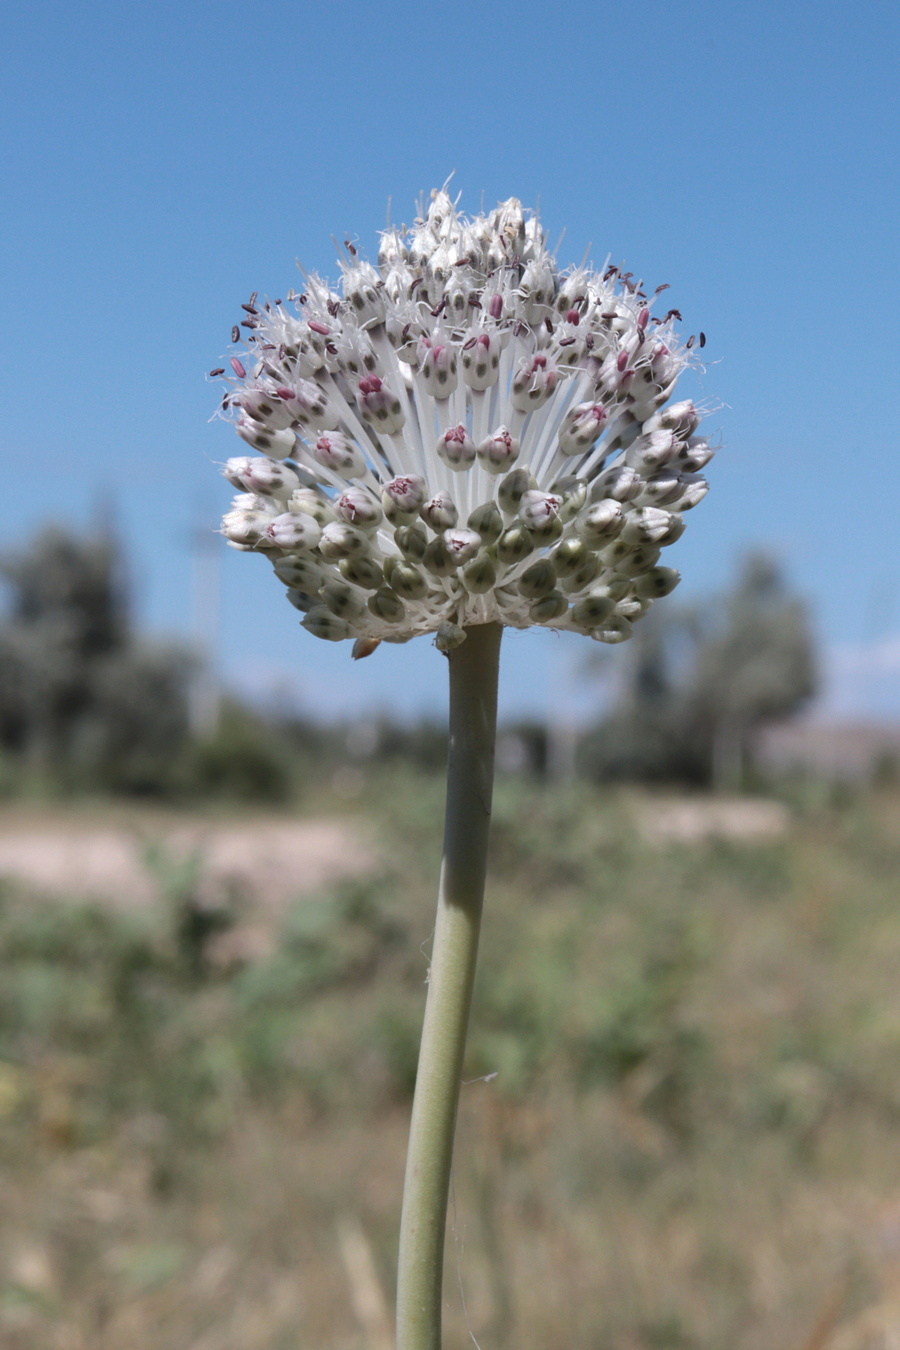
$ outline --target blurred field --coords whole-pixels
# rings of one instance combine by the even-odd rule
[[[894,1350],[900,1338],[900,793],[729,806],[588,789],[536,789],[510,779],[498,785],[489,901],[459,1130],[446,1284],[448,1349],[585,1350]],[[0,816],[0,870],[7,870],[0,909],[0,1348],[18,1350],[387,1350],[401,1178],[439,856],[441,778],[379,769],[318,793],[315,818],[221,810],[217,815],[20,808]],[[133,869],[89,897],[77,851],[50,877],[8,863],[55,837],[118,840]]]

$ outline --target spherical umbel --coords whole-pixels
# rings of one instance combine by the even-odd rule
[[[467,219],[442,189],[410,228],[385,230],[375,268],[348,245],[339,291],[313,274],[304,293],[245,306],[248,350],[230,357],[223,407],[253,455],[234,456],[222,472],[238,493],[221,524],[231,547],[267,554],[308,632],[329,641],[352,640],[354,657],[369,655],[381,640],[400,642],[428,632],[445,652],[464,639],[467,626],[495,621],[520,628],[547,624],[615,644],[628,639],[635,621],[678,583],[678,573],[660,563],[661,550],[681,537],[685,516],[709,491],[701,472],[714,452],[696,433],[701,414],[691,401],[670,402],[678,375],[692,360],[693,339],[680,343],[671,310],[618,267],[559,269],[536,219],[513,198],[487,213]]]

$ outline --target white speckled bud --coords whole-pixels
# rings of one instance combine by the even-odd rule
[[[423,504],[420,510],[420,516],[434,531],[441,531],[451,529],[458,523],[458,511],[451,497],[445,492],[439,492]]]
[[[411,523],[418,514],[427,497],[427,486],[424,479],[417,475],[401,475],[392,479],[385,484],[382,493],[382,503],[386,516],[391,523]]]
[[[641,599],[658,599],[671,593],[679,583],[681,579],[680,574],[674,569],[662,566],[655,567],[637,579],[633,584],[634,593]]]
[[[289,496],[291,492],[300,486],[300,481],[294,470],[279,461],[266,457],[253,458],[241,456],[229,459],[224,466],[223,474],[232,485],[244,491],[283,498]]]
[[[561,618],[568,611],[568,602],[565,596],[559,590],[554,590],[533,602],[529,608],[529,616],[532,622],[540,624],[551,623]]]
[[[464,471],[471,467],[476,457],[476,446],[463,425],[457,425],[447,429],[438,440],[437,453],[452,470]]]
[[[359,593],[349,586],[337,581],[331,581],[323,585],[320,592],[322,600],[331,612],[341,618],[352,620],[359,618],[364,611],[365,603]]]
[[[468,528],[477,532],[482,538],[486,545],[491,545],[498,540],[503,531],[503,517],[495,502],[488,502],[476,508],[469,516],[467,523]]]
[[[421,345],[420,371],[427,393],[438,400],[447,399],[456,389],[458,384],[457,357],[455,349],[448,343],[427,344],[423,341]]]
[[[586,402],[578,405],[567,413],[560,428],[559,435],[559,447],[562,454],[572,456],[584,453],[598,440],[604,429],[608,414],[600,403]]]
[[[282,460],[293,454],[296,443],[295,433],[291,430],[270,430],[266,427],[247,418],[241,418],[236,425],[237,433],[253,448],[276,460]]]
[[[622,530],[625,518],[621,504],[613,499],[604,499],[591,505],[576,522],[576,532],[588,545],[601,543],[615,538]]]
[[[463,381],[474,391],[483,391],[496,383],[498,379],[501,349],[501,340],[497,334],[482,333],[464,344],[461,354]]]
[[[556,569],[549,558],[543,558],[530,565],[518,580],[517,587],[520,593],[530,599],[537,599],[547,594],[556,587],[557,579]]]
[[[370,494],[360,487],[350,487],[336,500],[334,508],[337,518],[367,532],[374,531],[383,519],[382,509]]]
[[[340,431],[330,431],[321,433],[310,448],[310,453],[317,463],[343,478],[348,479],[362,475],[366,468],[365,458],[356,444]]]
[[[459,567],[476,557],[482,545],[481,536],[472,530],[460,528],[453,528],[444,530],[442,537],[448,551]]]
[[[341,522],[334,521],[328,524],[323,528],[318,548],[324,558],[334,561],[367,553],[369,546],[369,539],[364,532]]]
[[[657,542],[665,535],[671,524],[671,517],[669,512],[652,507],[639,507],[628,512],[621,533],[622,540],[627,543],[638,544]]]
[[[386,587],[378,590],[368,599],[367,604],[370,611],[374,616],[388,623],[394,624],[402,622],[406,614],[406,609],[403,602],[395,592]]]
[[[494,475],[506,472],[518,458],[520,451],[519,441],[513,436],[505,426],[500,426],[477,447],[478,459],[487,472]]]
[[[290,511],[277,516],[270,520],[265,532],[267,537],[276,547],[292,551],[303,551],[315,548],[320,540],[322,532],[318,523],[313,517],[302,512]]]
[[[301,622],[303,628],[315,636],[324,640],[333,641],[339,641],[350,637],[352,633],[349,624],[335,615],[324,605],[314,607],[309,611]]]

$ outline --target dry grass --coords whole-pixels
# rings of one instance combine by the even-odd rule
[[[784,840],[646,847],[631,828],[632,802],[574,795],[561,802],[507,784],[499,793],[494,872],[469,1070],[472,1080],[463,1090],[447,1270],[447,1348],[461,1350],[474,1336],[483,1350],[891,1350],[900,1345],[900,912],[896,905],[900,802],[890,797],[798,812]],[[10,899],[0,958],[11,984],[3,1010],[0,1347],[22,1350],[386,1350],[412,1051],[423,991],[440,785],[396,780],[376,783],[358,807],[392,867],[365,896],[318,897],[331,926],[312,940],[309,901],[273,957],[190,978],[179,965],[170,927],[153,928],[136,1001],[112,1002],[102,972],[127,968],[134,948],[108,931],[69,967],[56,955],[57,992],[79,972],[88,980],[51,1016],[34,957],[57,940],[23,936],[20,900]],[[296,983],[282,987],[288,955]]]

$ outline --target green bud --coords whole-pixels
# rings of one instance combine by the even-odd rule
[[[502,516],[495,502],[491,501],[476,508],[470,515],[467,522],[468,528],[478,533],[487,545],[491,545],[498,540],[503,531],[503,521]]]
[[[339,617],[351,620],[359,617],[363,612],[364,604],[360,596],[348,586],[338,581],[332,581],[325,584],[321,589],[321,598],[330,611]]]
[[[469,592],[477,594],[482,594],[492,589],[496,582],[497,576],[496,566],[491,558],[483,552],[462,568],[461,575],[463,583]]]
[[[289,499],[289,509],[307,514],[323,526],[335,520],[336,515],[329,501],[312,488],[298,488],[293,491]]]
[[[590,595],[573,605],[572,616],[573,622],[580,627],[590,629],[597,626],[613,612],[614,604],[610,599],[594,595]]]
[[[548,623],[559,619],[565,614],[568,608],[568,602],[565,596],[558,590],[554,590],[536,601],[529,607],[529,616],[534,623]]]
[[[325,605],[313,607],[301,622],[302,626],[313,635],[324,640],[333,641],[338,641],[351,637],[351,631],[347,623],[334,615]]]
[[[590,550],[584,541],[575,537],[570,537],[561,541],[550,555],[559,576],[569,576],[575,573],[591,556]]]
[[[411,525],[402,525],[395,530],[394,537],[397,546],[407,559],[416,562],[420,562],[424,556],[428,541],[428,537],[423,525],[418,523]]]
[[[404,599],[420,599],[427,593],[428,585],[425,577],[419,568],[409,563],[400,563],[391,570],[390,584],[394,591]]]
[[[681,578],[679,573],[674,569],[662,566],[653,568],[639,577],[634,583],[633,588],[635,595],[642,599],[656,599],[670,594],[680,582]]]
[[[462,626],[446,621],[440,625],[435,638],[435,647],[444,652],[448,652],[459,646],[466,640],[467,635]]]
[[[338,564],[341,575],[349,582],[368,590],[373,590],[382,584],[384,577],[382,567],[372,559],[364,556],[342,559]]]
[[[523,495],[526,491],[536,488],[537,484],[527,467],[521,467],[512,471],[503,478],[499,485],[497,497],[501,509],[508,514],[513,514],[517,512]]]
[[[317,595],[302,590],[290,588],[284,593],[293,606],[302,612],[306,612],[318,604],[318,600]]]
[[[566,594],[574,594],[584,589],[598,576],[602,569],[599,559],[594,554],[589,554],[588,558],[575,573],[560,580],[560,587]]]
[[[456,571],[457,564],[443,538],[439,537],[432,540],[427,546],[422,561],[426,569],[436,576],[450,576]]]
[[[651,545],[645,545],[632,549],[616,566],[616,571],[627,577],[635,577],[647,572],[654,568],[660,556],[660,549]]]
[[[623,599],[631,591],[631,581],[621,576],[610,576],[607,580],[596,586],[591,588],[591,595],[610,599],[614,604]]]
[[[559,519],[564,522],[572,520],[584,506],[587,498],[587,485],[583,480],[573,476],[567,476],[558,480],[550,487],[550,492],[563,498],[563,502],[559,510]]]
[[[537,599],[547,594],[554,589],[557,579],[556,569],[548,557],[537,561],[528,568],[519,579],[517,584],[519,592],[528,598]]]
[[[274,563],[274,570],[277,577],[287,586],[315,593],[323,581],[325,575],[321,567],[307,556],[288,555],[277,559]]]
[[[496,544],[497,557],[503,564],[512,564],[523,560],[534,551],[534,543],[529,530],[524,525],[513,525],[502,534]]]
[[[402,621],[406,614],[405,606],[397,594],[392,590],[386,587],[382,587],[373,594],[367,601],[367,605],[371,613],[386,622],[395,623]]]

